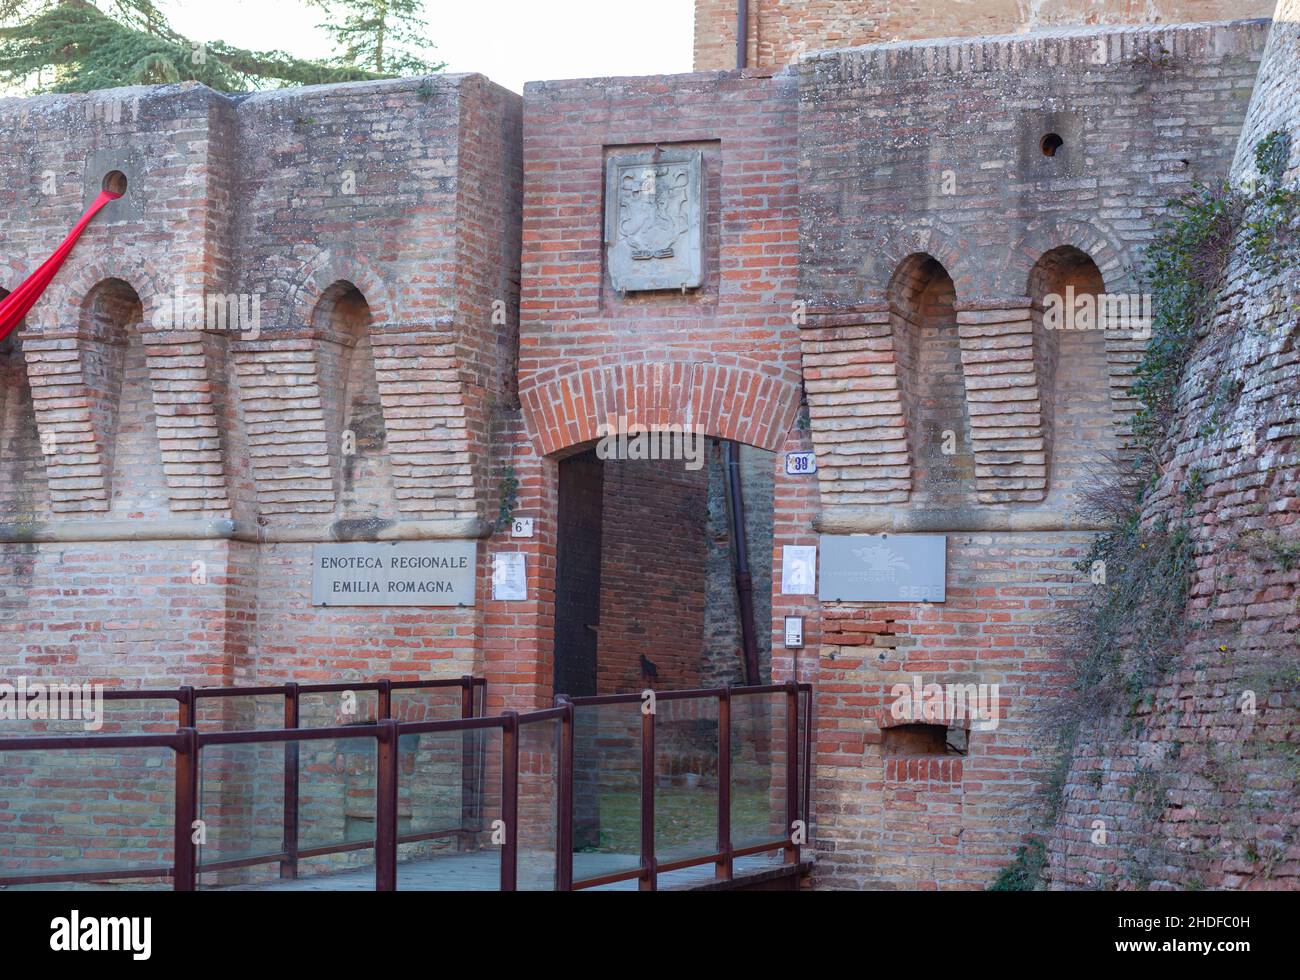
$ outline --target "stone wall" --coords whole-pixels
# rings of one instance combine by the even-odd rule
[[[1216,314],[1200,338],[1179,390],[1177,417],[1162,454],[1160,480],[1146,503],[1145,519],[1179,518],[1189,500],[1195,566],[1186,618],[1191,631],[1180,657],[1158,685],[1143,690],[1117,713],[1084,730],[1066,778],[1063,811],[1049,842],[1049,878],[1053,888],[1296,888],[1300,881],[1300,816],[1297,812],[1297,650],[1300,646],[1297,552],[1297,381],[1300,377],[1296,312],[1300,298],[1293,269],[1268,274],[1252,270],[1239,240],[1224,277]],[[1279,6],[1232,169],[1234,183],[1257,178],[1253,147],[1269,132],[1289,132],[1293,142],[1283,181],[1294,189],[1300,176],[1300,3],[1285,0]]]
[[[1091,528],[1074,514],[1084,480],[1123,442],[1133,404],[1126,391],[1142,342],[1139,329],[1045,330],[1045,298],[1070,287],[1135,293],[1137,262],[1173,195],[1226,173],[1250,93],[1267,24],[1244,22],[1229,26],[1067,31],[1016,38],[882,45],[818,55],[800,64],[800,292],[808,311],[800,335],[813,444],[818,454],[821,531],[843,533],[923,531],[947,534],[947,601],[941,604],[826,603],[819,646],[817,812],[818,881],[833,887],[985,887],[1042,810],[1039,785],[1050,760],[1031,716],[1064,682],[1054,658],[1053,618],[1084,583],[1072,566],[1086,551]],[[918,747],[890,713],[894,684],[998,684],[1001,717],[995,730],[962,732],[957,718],[935,718],[965,745]],[[1051,157],[1043,152],[1043,138],[1055,132],[1063,141]]]
[[[808,52],[893,41],[1015,33],[1075,25],[1112,26],[1131,24],[1172,24],[1216,21],[1239,17],[1269,17],[1273,11],[1273,0],[1251,0],[1236,4],[1218,0],[1149,0],[1140,4],[1125,0],[1049,0],[1027,3],[1022,0],[860,0],[749,0],[747,66],[757,69],[771,69],[791,64]],[[695,0],[694,65],[696,71],[736,68],[737,0]]]

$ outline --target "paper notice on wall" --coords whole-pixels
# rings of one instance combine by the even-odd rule
[[[493,564],[492,583],[494,600],[504,601],[523,600],[527,598],[525,554],[521,553],[500,553],[493,555]]]
[[[813,595],[816,590],[816,570],[817,550],[816,546],[782,546],[782,581],[781,593],[787,595]]]

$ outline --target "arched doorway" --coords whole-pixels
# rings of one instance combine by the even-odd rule
[[[632,431],[625,440],[591,445],[558,461],[558,489],[554,654],[555,693],[576,696],[635,692],[647,687],[667,690],[771,680],[771,602],[774,454],[762,449],[688,432],[685,453],[665,449],[643,454]]]

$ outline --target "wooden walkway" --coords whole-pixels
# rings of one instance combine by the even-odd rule
[[[448,854],[432,858],[398,862],[397,891],[498,891],[500,879],[499,852],[476,851]],[[225,891],[313,892],[320,891],[373,891],[375,887],[373,866],[318,874],[291,880],[278,880],[221,888]],[[779,852],[737,858],[734,862],[732,887],[769,878],[784,869]],[[659,874],[658,881],[659,890],[690,890],[717,886],[712,863]],[[635,867],[639,859],[632,855],[583,853],[575,856],[582,875],[594,877]],[[554,864],[529,861],[521,854],[518,872],[519,890],[554,890]],[[627,880],[583,890],[598,891],[637,891],[637,880]]]

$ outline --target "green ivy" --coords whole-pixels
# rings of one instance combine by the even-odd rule
[[[518,491],[520,486],[513,464],[507,464],[504,468],[500,488],[500,502],[498,520],[498,529],[509,527],[512,521],[513,514],[518,502]]]
[[[1138,457],[1082,491],[1083,514],[1102,529],[1075,568],[1093,577],[1094,587],[1058,624],[1074,652],[1072,685],[1063,703],[1053,709],[1050,725],[1056,736],[1056,763],[1046,778],[1044,792],[1052,820],[1061,812],[1074,747],[1084,724],[1123,704],[1134,708],[1180,653],[1187,630],[1186,607],[1194,571],[1195,543],[1191,533],[1193,509],[1205,492],[1203,473],[1192,469],[1183,486],[1180,512],[1154,522],[1143,522],[1144,505],[1160,476],[1160,455],[1174,419],[1178,391],[1199,337],[1212,318],[1234,244],[1242,241],[1248,266],[1260,274],[1274,274],[1297,264],[1300,193],[1281,185],[1291,153],[1290,137],[1275,131],[1256,144],[1255,160],[1260,179],[1247,186],[1195,184],[1186,195],[1170,203],[1170,215],[1144,254],[1144,280],[1152,294],[1152,334],[1136,372],[1132,391],[1141,404],[1134,423]],[[1026,844],[991,888],[1013,890],[1032,887],[1042,869],[1043,850]],[[1201,432],[1215,429],[1220,411],[1240,393],[1240,381],[1223,381],[1212,404],[1214,418]],[[1291,555],[1277,558],[1285,567]]]
[[[1029,891],[1036,890],[1042,882],[1042,873],[1047,861],[1045,842],[1039,838],[1031,838],[1017,850],[1016,857],[1012,863],[1003,868],[989,890],[994,891]]]
[[[1274,275],[1295,263],[1300,252],[1300,192],[1281,184],[1292,149],[1289,135],[1277,130],[1257,142],[1254,155],[1259,178],[1242,187],[1196,183],[1187,194],[1169,202],[1169,216],[1145,254],[1144,278],[1152,296],[1153,330],[1144,356],[1137,369],[1133,392],[1142,405],[1134,420],[1134,432],[1140,444],[1155,456],[1173,418],[1178,387],[1201,328],[1212,313],[1226,264],[1239,232],[1244,234],[1244,250],[1249,267],[1262,274]]]

